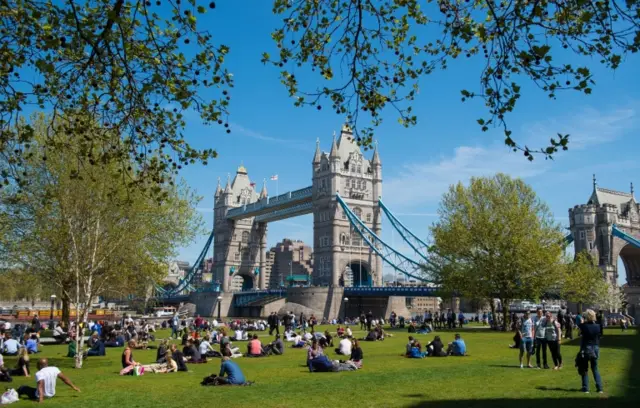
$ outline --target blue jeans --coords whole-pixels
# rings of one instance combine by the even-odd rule
[[[170,337],[172,337],[173,338],[175,334],[175,338],[178,338],[178,335],[177,326],[173,325],[172,324],[171,331],[172,329]]]
[[[599,347],[595,345],[594,349],[596,357],[589,360],[591,368],[596,385],[597,391],[603,391],[602,381],[599,372],[598,367],[599,351]],[[589,391],[589,380],[588,371],[584,371],[586,372],[582,375],[582,391]]]

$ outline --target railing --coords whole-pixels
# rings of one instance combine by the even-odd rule
[[[245,214],[265,209],[287,203],[291,201],[308,198],[312,196],[312,186],[311,186],[282,194],[275,197],[268,197],[265,199],[259,200],[253,203],[232,209],[227,212],[227,218],[233,218]]]

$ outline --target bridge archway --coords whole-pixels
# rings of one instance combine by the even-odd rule
[[[254,280],[251,276],[239,274],[232,277],[231,286],[232,291],[246,291],[251,290],[255,288],[255,284]]]
[[[351,286],[356,287],[369,287],[373,286],[372,278],[368,264],[364,262],[356,261],[351,262],[346,265],[350,268],[352,275],[350,281],[352,282]]]
[[[619,259],[621,260],[625,270],[626,274],[626,282],[632,285],[640,283],[640,248],[630,244],[626,244],[620,251],[618,255]]]

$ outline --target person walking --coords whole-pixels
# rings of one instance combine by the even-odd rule
[[[543,358],[544,369],[549,369],[547,362],[547,344],[545,338],[545,317],[543,316],[543,312],[541,308],[538,308],[536,312],[536,317],[534,318],[535,330],[535,345],[534,343],[536,358],[536,363],[538,369],[542,368],[541,363],[541,354]]]
[[[565,316],[565,326],[566,330],[565,337],[571,340],[573,339],[573,317],[571,312],[568,312]]]
[[[580,325],[581,338],[580,349],[577,359],[577,363],[582,381],[582,392],[589,393],[589,385],[588,366],[590,365],[593,376],[596,384],[597,393],[603,393],[603,386],[601,377],[598,368],[600,333],[600,326],[596,322],[596,315],[593,310],[589,309],[585,313],[585,322]]]
[[[551,353],[552,358],[554,365],[554,370],[562,369],[562,357],[560,351],[561,338],[561,334],[560,325],[556,319],[554,319],[550,311],[547,310],[545,318],[545,341]]]

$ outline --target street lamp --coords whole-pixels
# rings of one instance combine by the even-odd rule
[[[50,296],[51,301],[50,316],[49,329],[52,330],[54,329],[53,324],[54,326],[54,320],[53,322],[54,316],[54,304],[56,299],[56,295],[54,294]]]
[[[542,310],[546,312],[546,308],[545,307],[546,301],[544,299],[541,301],[542,305]]]
[[[222,296],[218,296],[217,298],[218,302],[218,321],[220,325],[221,323],[221,306]]]
[[[343,300],[344,302],[344,315],[343,319],[346,325],[347,312],[347,308],[348,300],[350,300],[346,297],[345,296]]]

